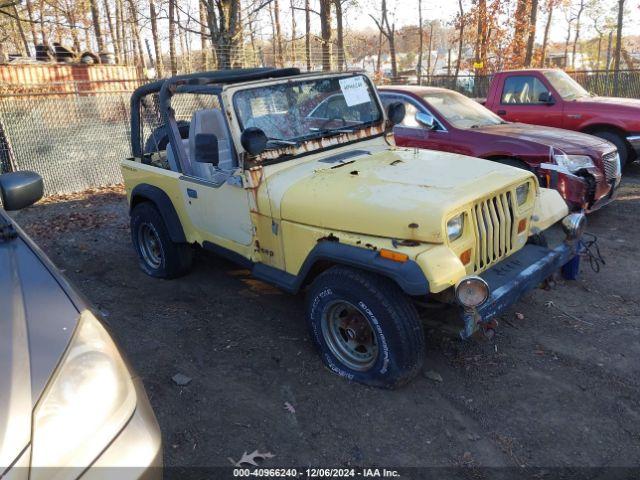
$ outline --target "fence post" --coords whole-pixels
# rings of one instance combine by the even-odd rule
[[[2,109],[0,109],[0,174],[17,171],[17,167],[13,150],[10,140],[6,134],[6,130],[4,126],[4,120],[2,114]]]

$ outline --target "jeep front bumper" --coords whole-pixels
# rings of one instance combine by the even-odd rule
[[[563,241],[558,246],[550,248],[531,244],[527,244],[520,250],[497,264],[479,276],[488,283],[490,291],[489,297],[485,303],[476,308],[464,309],[462,316],[464,323],[464,328],[460,333],[461,339],[467,339],[477,331],[493,328],[493,319],[517,301],[525,293],[535,288],[556,271],[576,257],[578,241]]]

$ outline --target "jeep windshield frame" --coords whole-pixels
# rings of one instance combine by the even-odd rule
[[[255,162],[270,163],[282,161],[378,136],[384,133],[385,113],[371,80],[361,72],[343,73],[320,73],[303,75],[293,79],[281,79],[267,83],[259,82],[236,86],[230,97],[237,126],[240,132],[249,127],[257,127],[264,131],[269,140],[264,152],[251,159]],[[357,91],[349,92],[349,87]],[[260,111],[261,117],[254,114]]]

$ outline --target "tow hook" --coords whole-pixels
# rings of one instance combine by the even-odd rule
[[[461,340],[467,340],[472,337],[479,337],[483,339],[491,340],[495,336],[495,332],[498,326],[497,320],[493,319],[487,321],[483,321],[481,316],[478,312],[476,308],[465,308],[463,314],[464,328],[459,333]]]

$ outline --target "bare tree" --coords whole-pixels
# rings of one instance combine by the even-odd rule
[[[574,39],[572,50],[572,69],[575,69],[575,63],[576,59],[577,47],[580,35],[581,17],[585,7],[585,0],[580,0],[577,14],[575,18],[576,22],[575,34]]]
[[[311,71],[311,50],[310,46],[311,36],[311,20],[310,15],[311,11],[310,6],[310,0],[305,0],[305,51],[307,71]]]
[[[397,62],[395,46],[395,21],[392,25],[388,19],[388,13],[386,0],[381,0],[381,18],[379,22],[372,14],[370,16],[376,24],[382,36],[384,36],[388,43],[391,62],[392,75],[393,79],[397,79]]]
[[[323,71],[327,71],[331,70],[331,8],[332,0],[320,0],[320,17],[321,31],[322,47],[321,45],[322,53],[322,67]]]
[[[104,0],[103,4],[107,23],[109,30],[109,34],[113,47],[115,58],[118,63],[122,61],[120,55],[120,47],[118,38],[111,13],[110,4],[109,0]]]
[[[276,66],[280,67],[284,67],[283,48],[282,35],[282,31],[280,19],[280,8],[278,0],[273,0],[274,6],[274,22],[275,36],[274,40],[277,46],[276,53]]]
[[[343,0],[334,0],[334,4],[336,13],[336,28],[337,38],[338,60],[338,68],[341,72],[344,69],[345,65],[344,32],[343,19]]]
[[[176,0],[169,0],[168,7],[169,36],[169,51],[170,63],[171,75],[175,76],[177,73],[177,68],[176,49],[175,45],[176,27],[175,13],[176,7]]]
[[[149,0],[150,21],[151,25],[152,37],[153,44],[156,61],[156,65],[157,75],[162,78],[164,71],[164,67],[158,28],[158,20],[157,13],[155,5],[155,0]]]
[[[619,90],[619,75],[621,55],[622,43],[622,31],[624,15],[624,6],[625,0],[618,0],[618,14],[616,36],[616,43],[614,59],[614,80],[613,95],[617,97]]]
[[[98,50],[98,52],[105,52],[105,46],[101,26],[101,22],[97,0],[89,0],[92,20],[94,33]]]
[[[547,0],[547,6],[546,4],[547,12],[547,17],[544,32],[543,39],[543,43],[541,49],[539,64],[540,67],[544,67],[547,47],[548,43],[550,28],[552,21],[553,12],[556,5],[556,0]]]
[[[464,11],[463,4],[462,0],[458,0],[459,9],[458,18],[459,35],[458,42],[458,53],[457,57],[455,70],[454,77],[457,80],[459,74],[461,63],[463,47],[464,36],[465,22],[465,16]]]
[[[526,51],[524,62],[524,67],[530,67],[532,63],[533,59],[535,41],[537,21],[538,5],[538,0],[531,0],[531,5],[528,36]]]
[[[424,52],[424,28],[422,14],[422,0],[418,0],[418,9],[419,25],[418,29],[419,35],[419,40],[418,57],[417,64],[416,68],[417,80],[418,85],[422,85],[422,64]],[[429,51],[429,58],[431,54]]]

